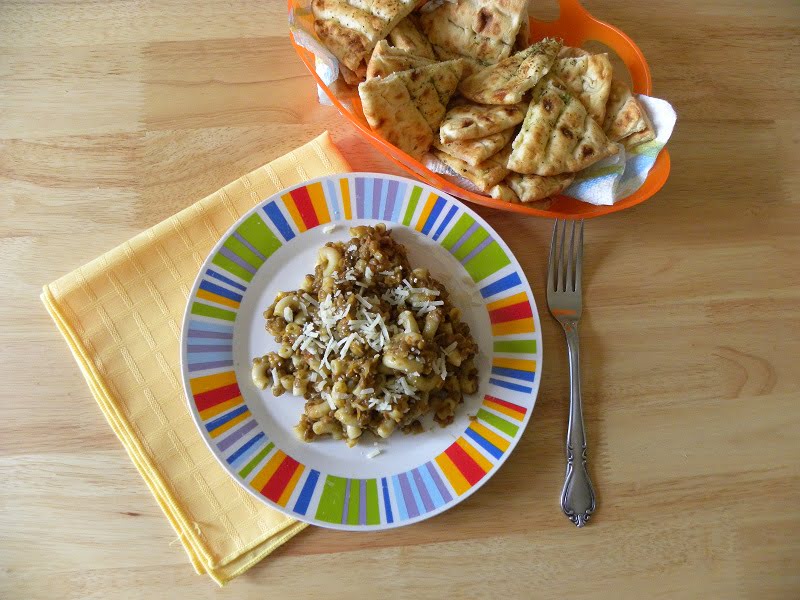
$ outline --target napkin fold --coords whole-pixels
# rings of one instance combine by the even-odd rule
[[[80,268],[43,288],[42,301],[68,344],[100,408],[176,532],[198,574],[206,573],[221,586],[252,566],[307,526],[259,503],[224,471],[203,441],[190,414],[181,382],[179,342],[183,315],[188,295],[203,261],[223,233],[251,207],[279,190],[315,177],[349,171],[349,166],[325,132],[314,140],[244,176]]]

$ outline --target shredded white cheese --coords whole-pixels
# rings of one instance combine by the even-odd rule
[[[286,322],[289,323],[293,322],[294,318],[294,316],[293,312],[291,308],[287,306],[288,307],[285,307],[283,312],[283,316]]]
[[[336,229],[336,225],[334,224],[330,224],[323,227],[322,231],[327,234],[331,233]]]
[[[368,459],[372,459],[378,456],[383,452],[382,450],[378,448],[379,449],[374,449],[371,451],[366,455]]]

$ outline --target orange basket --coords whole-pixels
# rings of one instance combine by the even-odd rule
[[[547,210],[523,204],[512,204],[464,189],[441,175],[433,172],[417,160],[386,141],[373,132],[363,115],[357,93],[353,93],[345,99],[352,104],[353,110],[347,108],[337,96],[322,80],[316,72],[314,54],[298,44],[290,31],[290,39],[297,53],[319,86],[343,116],[351,122],[374,147],[404,171],[456,197],[491,208],[549,218],[590,218],[630,208],[652,197],[666,182],[670,169],[670,158],[666,148],[662,149],[642,186],[634,193],[610,206],[593,205],[559,194]],[[601,42],[616,52],[630,72],[634,92],[649,95],[653,92],[649,66],[638,46],[620,30],[595,18],[576,0],[559,0],[560,14],[557,20],[548,22],[530,19],[530,39],[537,40],[548,36],[561,38],[566,45],[579,47],[590,41]],[[289,10],[298,10],[300,0],[288,0]]]

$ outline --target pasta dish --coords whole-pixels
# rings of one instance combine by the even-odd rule
[[[463,402],[463,395],[477,392],[478,375],[474,360],[478,348],[458,310],[451,302],[446,287],[423,268],[411,269],[404,246],[394,241],[385,225],[351,227],[349,242],[328,242],[319,251],[314,273],[305,276],[298,290],[279,293],[264,313],[266,328],[280,346],[278,350],[253,359],[252,378],[255,385],[278,396],[286,392],[305,399],[305,409],[295,429],[301,439],[309,442],[323,435],[342,440],[353,447],[366,430],[384,439],[398,429],[414,433],[424,430],[420,419],[429,412],[441,427],[453,422],[457,406]]]

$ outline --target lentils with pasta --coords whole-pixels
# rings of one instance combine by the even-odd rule
[[[279,350],[253,359],[252,380],[262,390],[269,386],[276,397],[287,391],[305,399],[305,409],[295,429],[301,439],[309,442],[323,435],[344,440],[353,447],[366,430],[386,439],[397,429],[407,432],[422,432],[421,416],[433,412],[433,419],[443,427],[451,423],[464,394],[476,393],[478,380],[474,359],[478,349],[458,308],[452,305],[446,287],[423,268],[411,269],[404,246],[394,241],[385,225],[351,227],[349,242],[329,242],[320,249],[314,273],[305,276],[298,291],[280,292],[264,313],[267,330],[280,345]]]

